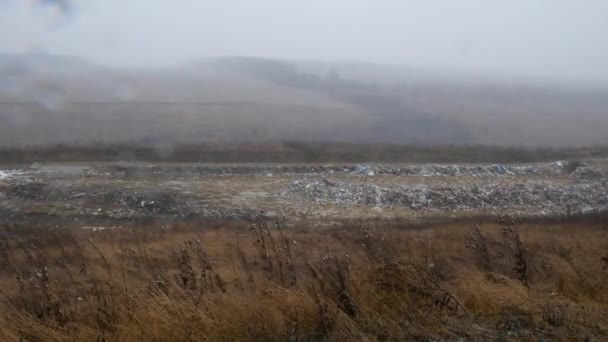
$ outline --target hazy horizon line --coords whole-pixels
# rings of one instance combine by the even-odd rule
[[[393,68],[397,71],[415,71],[429,74],[429,79],[443,78],[446,82],[449,78],[461,81],[482,81],[526,85],[553,85],[566,86],[571,85],[577,87],[582,86],[608,88],[608,79],[597,78],[593,79],[585,79],[561,76],[537,75],[526,75],[522,73],[509,72],[486,68],[470,68],[462,67],[456,68],[425,66],[408,63],[395,63],[371,61],[360,59],[352,59],[294,58],[252,54],[248,55],[238,54],[233,54],[202,56],[195,56],[179,61],[141,66],[129,63],[122,63],[123,65],[116,63],[109,63],[87,56],[65,53],[59,53],[44,51],[20,52],[9,51],[0,52],[0,56],[9,55],[14,57],[27,56],[79,59],[94,66],[116,70],[168,70],[190,66],[199,62],[235,58],[273,61],[289,63],[311,63],[326,64],[334,66],[341,64],[353,66],[354,65]]]

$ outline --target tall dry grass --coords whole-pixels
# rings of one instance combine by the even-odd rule
[[[259,219],[249,224],[228,224],[218,227],[199,227],[194,225],[152,226],[93,231],[81,231],[52,227],[4,226],[0,231],[0,341],[231,341],[458,340],[606,340],[608,336],[608,230],[604,222],[515,224],[505,221],[472,226],[460,223],[417,229],[405,229],[380,223],[351,225],[330,228],[295,226]]]

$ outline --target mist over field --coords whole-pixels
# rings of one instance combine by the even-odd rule
[[[407,68],[381,65],[276,60],[238,57],[197,60],[179,67],[138,70],[114,69],[96,65],[82,59],[44,55],[5,55],[0,58],[1,71],[0,112],[0,145],[109,142],[114,143],[195,143],[211,141],[266,141],[271,140],[336,141],[413,144],[469,144],[547,146],[572,146],[608,143],[608,98],[605,91],[472,80],[463,77],[462,81],[436,75],[422,75]]]
[[[438,145],[453,144],[541,147],[587,146],[608,143],[608,72],[603,63],[608,57],[605,41],[608,28],[601,15],[608,9],[604,2],[592,1],[579,5],[566,1],[508,2],[485,1],[439,2],[312,1],[291,3],[269,0],[252,3],[197,1],[132,1],[127,4],[108,1],[46,1],[2,1],[0,12],[0,146],[88,143],[138,143],[142,144],[296,140],[301,141]]]

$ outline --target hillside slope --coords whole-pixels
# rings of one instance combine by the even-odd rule
[[[6,62],[0,73],[9,76],[0,78],[0,145],[108,142],[196,142],[214,140],[265,140],[288,139],[304,140],[345,139],[364,135],[375,119],[364,110],[341,102],[321,93],[287,87],[251,77],[227,74],[206,69],[117,70],[93,66],[68,67],[58,62],[56,66],[31,63],[27,65],[6,67]]]
[[[272,61],[246,58],[230,58],[221,60],[221,64],[232,70],[262,78],[283,85],[327,94],[339,100],[365,109],[377,118],[378,122],[370,135],[384,142],[426,144],[467,144],[556,147],[602,144],[608,144],[608,89],[597,85],[541,80],[510,80],[480,75],[362,63],[342,62],[290,62],[270,68]]]
[[[36,55],[0,55],[0,146],[102,142],[123,143],[195,143],[213,141],[266,141],[270,140],[339,141],[434,145],[439,144],[471,144],[549,147],[608,144],[608,98],[606,91],[586,88],[509,83],[401,67],[358,63],[333,63],[286,61],[240,57],[230,57],[200,60],[178,67],[162,69],[121,70],[103,67],[75,57]]]

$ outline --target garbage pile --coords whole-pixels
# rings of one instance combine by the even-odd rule
[[[149,214],[166,214],[177,213],[183,211],[182,204],[178,199],[176,194],[164,192],[125,193],[124,191],[114,190],[103,194],[100,199],[102,203],[108,203],[122,206],[129,209],[143,212]]]
[[[369,208],[404,208],[409,210],[450,212],[472,210],[507,211],[515,213],[539,213],[590,212],[608,209],[608,169],[603,161],[573,162],[558,161],[553,163],[516,165],[464,164],[411,164],[303,165],[240,164],[232,165],[122,163],[85,165],[34,165],[24,171],[0,170],[0,221],[51,216],[59,218],[90,218],[95,221],[153,219],[157,217],[245,219],[258,215],[260,209],[297,214],[316,215],[320,207],[323,215],[330,211],[340,216],[342,207],[332,208],[324,205],[365,206],[352,211],[364,213]],[[219,183],[203,177],[223,177]],[[243,175],[254,177],[228,177]],[[414,177],[430,177],[422,180]],[[314,203],[322,205],[306,207]]]
[[[332,165],[321,166],[301,165],[224,165],[218,166],[212,165],[194,164],[186,165],[174,164],[158,165],[134,163],[120,164],[90,168],[84,171],[84,177],[99,177],[126,178],[173,177],[177,176],[183,178],[203,176],[223,176],[248,175],[271,176],[275,174],[287,175],[292,174],[330,174],[338,172],[348,172],[352,171],[352,166],[347,167]]]
[[[551,163],[540,164],[512,165],[488,164],[419,164],[403,165],[381,164],[333,165],[243,165],[168,164],[123,163],[89,168],[83,171],[83,177],[138,178],[161,177],[176,177],[183,178],[209,176],[253,175],[262,176],[285,175],[318,175],[343,174],[368,177],[382,175],[405,176],[444,177],[489,177],[512,176],[546,176],[583,175],[590,177],[599,177],[607,175],[605,171],[591,167],[581,162],[571,161],[558,161]]]
[[[597,168],[593,168],[583,167],[584,168],[579,168],[575,170],[572,174],[574,178],[582,180],[601,180],[599,179],[608,180],[608,172],[605,170]]]
[[[0,170],[0,181],[3,180],[13,179],[14,178],[24,174],[25,172],[21,170]]]
[[[573,173],[587,170],[590,175],[600,176],[606,173],[602,170],[591,168],[580,162],[572,162],[558,161],[550,164],[528,165],[503,165],[495,164],[491,165],[483,164],[462,164],[458,165],[428,164],[407,165],[403,166],[383,165],[356,165],[345,169],[352,175],[364,176],[387,175],[421,176],[428,177],[443,177],[447,176],[456,177],[486,177],[509,176],[557,176],[573,174]]]
[[[28,182],[26,183],[21,183],[12,185],[5,191],[4,196],[8,198],[14,198],[27,200],[50,201],[66,200],[67,196],[64,192],[50,187],[46,184],[37,182]]]
[[[568,184],[495,182],[483,184],[449,186],[430,186],[423,184],[412,184],[389,187],[384,187],[368,183],[360,184],[323,180],[299,180],[292,183],[280,194],[286,198],[298,200],[306,200],[324,204],[363,205],[377,207],[401,207],[416,210],[442,210],[446,211],[480,209],[532,209],[536,210],[551,209],[564,210],[568,208],[575,210],[603,209],[608,207],[608,187],[607,183]]]
[[[227,219],[245,219],[254,217],[258,213],[255,209],[241,208],[218,208],[208,201],[200,198],[192,198],[176,192],[151,190],[107,188],[96,188],[76,186],[60,187],[39,182],[24,182],[11,185],[0,191],[0,199],[15,200],[25,200],[29,202],[50,203],[57,205],[53,212],[60,210],[67,210],[71,215],[82,216],[92,215],[96,217],[110,217],[116,219],[130,219],[152,217],[163,215],[181,217],[197,217]],[[13,217],[7,214],[1,217]]]

